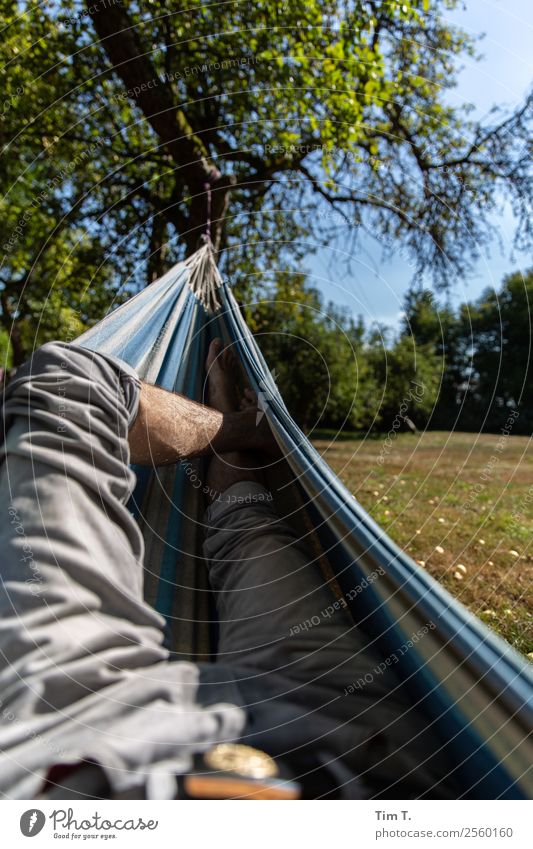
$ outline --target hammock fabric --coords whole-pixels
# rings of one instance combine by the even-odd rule
[[[207,244],[80,337],[80,345],[117,356],[133,366],[143,380],[202,401],[205,376],[204,365],[209,341],[217,335],[235,347],[250,386],[261,396],[266,413],[287,461],[287,474],[269,483],[279,511],[290,519],[313,547],[327,581],[350,605],[356,624],[372,636],[384,660],[394,664],[411,695],[453,756],[466,798],[533,798],[533,677],[529,663],[478,620],[396,546],[355,500],[292,420],[227,283],[220,278],[211,246]],[[138,480],[131,505],[145,538],[145,597],[167,619],[169,646],[175,658],[211,659],[214,638],[207,575],[202,555],[203,496],[201,492],[202,461],[194,461],[157,469],[135,468]]]

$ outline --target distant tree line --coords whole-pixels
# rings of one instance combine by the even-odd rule
[[[394,336],[388,327],[366,327],[362,318],[354,318],[335,305],[324,302],[318,290],[310,286],[304,273],[275,272],[272,281],[263,283],[256,300],[242,307],[292,416],[307,433],[319,428],[340,431],[382,432],[424,428],[448,430],[499,432],[512,416],[512,433],[530,435],[533,431],[532,305],[533,301],[533,270],[506,276],[499,291],[488,288],[478,300],[457,307],[443,306],[430,289],[411,289],[404,299],[404,314],[399,332]],[[0,328],[0,364],[9,368],[13,361],[8,332]],[[43,338],[63,338],[71,342],[80,330],[77,326],[49,328]]]
[[[533,373],[531,365],[531,305],[533,301],[533,269],[525,273],[515,273],[504,279],[500,292],[488,288],[479,299],[455,309],[441,305],[430,290],[412,289],[405,298],[403,323],[396,338],[383,328],[366,328],[361,318],[355,320],[331,304],[324,304],[319,292],[307,284],[304,274],[278,273],[256,302],[246,308],[248,320],[291,413],[305,431],[327,427],[337,430],[383,431],[415,428],[499,432],[513,412],[513,433],[530,434],[533,429]]]
[[[412,293],[406,299],[403,335],[412,338],[416,345],[429,346],[438,360],[442,375],[438,399],[428,423],[431,428],[497,432],[505,425],[511,412],[518,412],[512,433],[531,434],[533,429],[532,310],[533,304],[533,268],[523,273],[517,272],[505,277],[499,291],[489,287],[474,303],[464,303],[456,310],[439,307],[428,291]]]

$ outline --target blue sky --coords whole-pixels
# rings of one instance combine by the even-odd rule
[[[466,0],[465,7],[445,14],[449,19],[474,35],[485,33],[485,37],[477,46],[483,57],[480,62],[464,57],[457,88],[450,92],[449,99],[452,103],[468,102],[474,104],[476,117],[483,119],[495,104],[511,107],[522,101],[533,81],[533,0]],[[310,282],[322,291],[325,298],[355,314],[362,314],[367,324],[377,321],[397,328],[401,313],[402,300],[413,272],[399,256],[383,263],[379,247],[368,237],[362,241],[350,275],[334,258],[330,249],[321,250],[309,264]],[[531,257],[513,251],[512,245],[514,229],[513,215],[509,209],[497,222],[504,247],[503,254],[497,241],[490,245],[477,264],[475,271],[468,279],[456,280],[448,296],[453,304],[477,298],[489,285],[498,288],[504,275],[512,270],[528,268],[533,262]]]

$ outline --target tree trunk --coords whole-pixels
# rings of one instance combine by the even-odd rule
[[[147,285],[151,284],[161,277],[166,272],[166,259],[168,252],[167,238],[168,236],[166,219],[160,214],[154,214],[152,220],[147,271]]]
[[[202,238],[209,233],[215,252],[220,249],[224,225],[224,221],[228,206],[231,189],[237,180],[234,175],[220,175],[210,184],[204,183],[196,194],[192,197],[188,226],[186,235],[187,257],[197,250],[201,243]]]
[[[189,223],[184,235],[188,256],[197,249],[210,221],[211,238],[216,251],[220,245],[224,217],[227,209],[229,189],[237,182],[235,176],[222,176],[210,158],[199,129],[192,127],[183,111],[175,103],[171,87],[160,78],[152,61],[150,45],[145,43],[135,26],[134,20],[122,5],[94,4],[87,7],[101,44],[130,97],[140,110],[177,167],[176,178],[182,185],[183,193],[191,198]],[[209,206],[206,185],[210,186],[211,201]]]
[[[27,358],[26,353],[23,346],[19,327],[13,319],[6,292],[3,291],[0,301],[2,309],[3,319],[2,323],[9,336],[9,340],[13,357],[13,367],[19,367]]]
[[[10,340],[13,357],[13,366],[16,368],[20,367],[28,358],[22,343],[19,330],[16,324],[12,325]]]

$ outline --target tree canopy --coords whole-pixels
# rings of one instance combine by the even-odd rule
[[[491,214],[504,199],[510,200],[519,222],[517,237],[522,247],[532,241],[529,220],[532,192],[530,160],[531,96],[514,114],[495,114],[479,125],[464,108],[450,107],[447,92],[455,83],[460,56],[474,53],[475,45],[465,33],[447,23],[443,13],[456,4],[451,0],[415,0],[405,4],[391,0],[310,0],[305,4],[270,1],[209,3],[166,0],[157,3],[126,0],[64,0],[38,5],[21,0],[0,0],[4,29],[0,50],[3,96],[1,107],[2,175],[2,257],[0,293],[3,326],[9,332],[16,362],[37,342],[90,323],[128,290],[151,281],[171,262],[192,251],[211,220],[211,234],[225,270],[237,281],[242,295],[251,293],[262,270],[297,261],[341,232],[344,247],[353,251],[364,228],[379,239],[385,251],[403,247],[419,273],[429,271],[441,286],[454,275],[466,273],[491,231]]]

